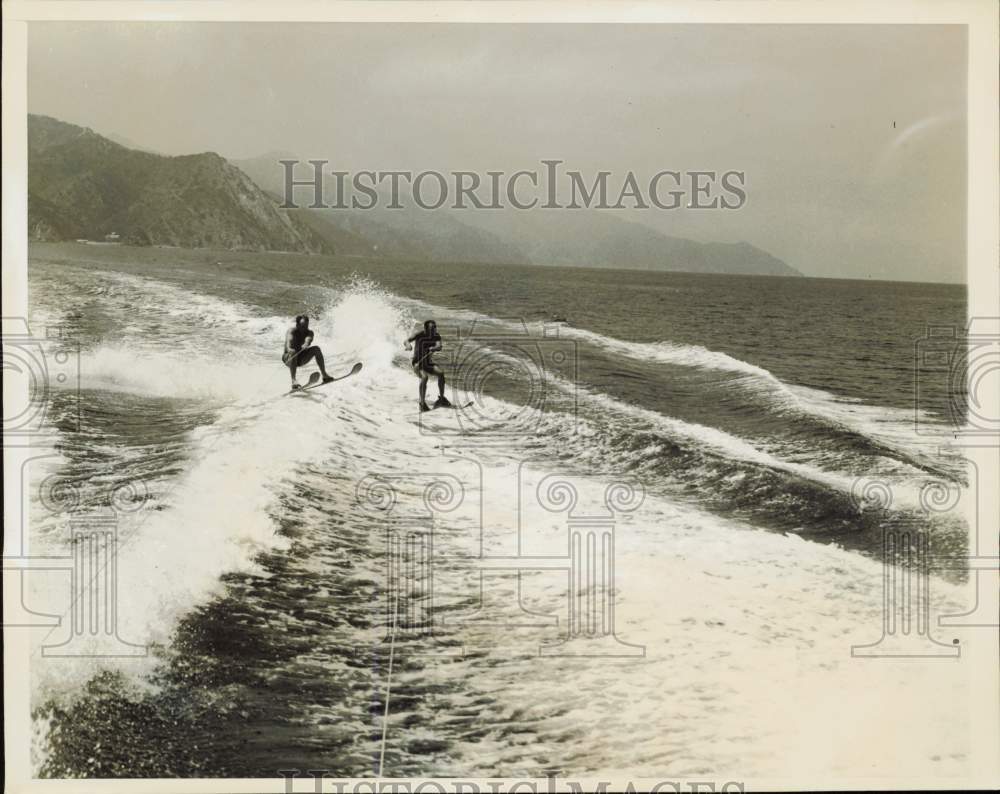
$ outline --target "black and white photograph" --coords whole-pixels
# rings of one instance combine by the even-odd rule
[[[10,791],[481,792],[994,789],[1000,785],[998,458],[1000,454],[1000,290],[998,278],[997,5],[974,0],[952,3],[593,3],[4,3],[3,244],[5,764]]]

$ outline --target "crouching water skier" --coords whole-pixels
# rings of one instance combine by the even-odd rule
[[[311,361],[315,360],[322,376],[322,383],[329,383],[335,379],[326,372],[324,359],[321,349],[311,344],[315,334],[309,327],[309,317],[305,314],[296,316],[294,328],[287,330],[282,361],[290,370],[293,391],[302,388],[296,379],[297,368]]]
[[[438,333],[435,321],[427,319],[423,326],[423,330],[410,337],[406,343],[406,349],[413,349],[412,364],[415,374],[420,378],[419,391],[419,407],[422,412],[431,410],[426,401],[426,394],[428,378],[434,375],[437,379],[439,395],[433,407],[452,407],[444,394],[445,386],[445,374],[433,361],[433,354],[442,349],[441,337]]]

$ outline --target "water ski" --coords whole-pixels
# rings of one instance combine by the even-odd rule
[[[443,408],[446,408],[454,410],[464,410],[470,407],[474,404],[474,401],[470,401],[462,405],[449,404],[448,406],[440,405],[435,402],[431,407],[430,405],[430,410],[435,410]]]
[[[320,373],[316,372],[311,374],[306,385],[298,389],[293,389],[289,394],[299,393],[350,377],[360,372],[363,366],[362,362],[357,362],[348,373],[331,379],[324,384],[320,379]]]

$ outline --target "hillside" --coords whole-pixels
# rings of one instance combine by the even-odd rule
[[[87,129],[39,115],[28,115],[28,182],[29,238],[34,240],[101,239],[114,231],[123,242],[142,245],[157,244],[242,250],[277,250],[315,253],[331,251],[329,244],[305,224],[282,211],[249,177],[215,153],[168,157],[127,148]]]
[[[29,175],[29,239],[52,241],[75,239],[101,240],[114,232],[123,243],[237,250],[273,250],[391,258],[433,262],[563,265],[737,274],[802,275],[783,261],[747,243],[702,242],[667,235],[650,227],[603,211],[425,211],[411,206],[389,211],[384,204],[371,210],[279,209],[284,175],[279,159],[297,159],[291,154],[274,152],[255,158],[230,162],[213,152],[173,157],[125,146],[85,128],[40,115],[28,115]]]

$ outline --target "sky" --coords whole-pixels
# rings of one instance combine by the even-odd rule
[[[578,171],[649,174],[662,170],[745,171],[747,202],[739,211],[622,210],[622,217],[673,235],[704,241],[750,242],[810,276],[965,282],[966,186],[966,35],[961,26],[897,25],[564,25],[264,23],[33,23],[29,25],[28,111],[50,115],[167,155],[214,151],[235,160],[277,151],[329,161],[342,170],[535,170],[542,158],[557,158]]]

